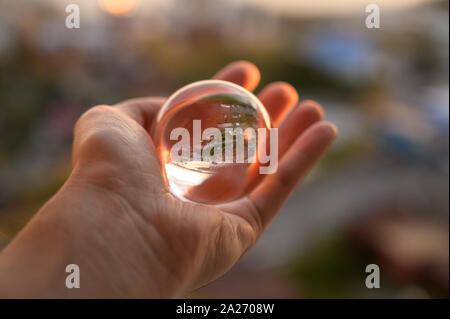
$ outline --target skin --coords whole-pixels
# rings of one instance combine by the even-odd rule
[[[73,169],[65,184],[42,208],[0,255],[0,297],[125,298],[179,297],[218,278],[231,268],[258,240],[270,222],[274,218],[297,185],[324,153],[338,134],[334,124],[323,121],[323,109],[314,101],[304,101],[298,104],[298,94],[292,86],[283,82],[276,82],[265,87],[258,96],[269,112],[274,126],[279,128],[279,167],[275,174],[267,175],[259,185],[244,198],[217,207],[180,201],[169,192],[161,173],[161,167],[150,134],[154,128],[154,119],[166,98],[150,97],[134,99],[112,106],[101,105],[92,108],[81,116],[74,128]],[[227,66],[216,74],[214,78],[233,82],[251,91],[258,85],[260,77],[258,69],[250,62],[238,61]],[[68,275],[65,271],[67,264],[76,264],[80,266],[81,289],[66,289],[65,282]]]

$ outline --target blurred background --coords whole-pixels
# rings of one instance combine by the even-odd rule
[[[403,0],[376,0],[381,10],[381,29],[367,29],[365,7],[372,1],[220,0],[14,0],[0,0],[0,247],[6,245],[42,205],[62,184],[69,174],[73,124],[81,113],[95,104],[112,104],[135,96],[165,95],[190,82],[211,77],[219,68],[236,59],[250,60],[260,68],[262,75],[261,87],[268,82],[282,80],[292,83],[299,91],[301,99],[315,99],[323,105],[328,119],[338,124],[340,135],[330,151],[297,190],[258,244],[226,275],[212,284],[192,293],[189,297],[317,298],[423,298],[448,297],[449,279],[449,1]],[[81,29],[67,29],[65,7],[71,3],[79,4],[81,14]],[[367,289],[365,267],[372,262],[380,266],[381,289]]]

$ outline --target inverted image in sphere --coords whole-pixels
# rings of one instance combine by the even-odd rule
[[[215,80],[208,80],[193,83],[178,90],[168,99],[158,114],[155,136],[155,142],[169,188],[174,195],[183,199],[198,202],[212,204],[230,201],[239,198],[255,186],[258,180],[258,150],[266,146],[266,140],[258,137],[258,129],[265,129],[267,137],[271,126],[269,117],[262,103],[251,93],[245,89],[230,82]]]

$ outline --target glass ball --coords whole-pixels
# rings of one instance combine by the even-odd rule
[[[180,89],[170,96],[158,114],[155,134],[155,143],[169,189],[175,196],[184,200],[209,204],[216,204],[234,200],[244,195],[257,185],[259,172],[258,153],[259,148],[265,148],[266,141],[258,137],[258,129],[264,128],[268,132],[271,127],[270,119],[266,110],[262,104],[251,92],[233,83],[219,80],[206,80],[192,83]]]

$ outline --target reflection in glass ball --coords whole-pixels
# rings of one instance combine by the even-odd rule
[[[182,88],[174,93],[167,101],[158,114],[155,134],[155,142],[167,182],[172,193],[180,198],[202,203],[214,204],[234,200],[244,195],[254,187],[258,179],[258,149],[265,146],[266,140],[258,138],[258,129],[262,128],[268,131],[270,127],[269,117],[263,105],[253,94],[241,87],[230,82],[215,80],[208,80],[193,83]]]

